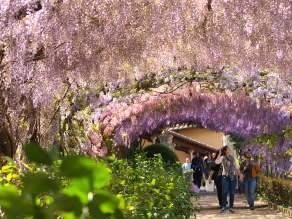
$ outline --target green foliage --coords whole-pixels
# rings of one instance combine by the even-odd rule
[[[269,150],[272,150],[279,140],[280,140],[284,138],[284,133],[273,133],[269,134],[261,135],[257,137],[253,140],[254,145],[255,144],[267,145]]]
[[[153,144],[143,149],[145,150],[147,158],[148,157],[154,157],[155,154],[161,154],[162,158],[165,163],[173,164],[177,162],[179,162],[179,158],[177,156],[174,151],[173,151],[168,147],[164,145],[160,144]]]
[[[33,163],[16,165],[12,159],[7,159],[8,164],[2,167],[0,182],[0,205],[6,219],[24,218],[56,218],[60,217],[64,219],[85,218],[115,218],[119,219],[126,218],[190,218],[199,207],[192,204],[190,200],[192,194],[189,189],[191,183],[182,177],[180,167],[174,164],[168,164],[169,168],[165,168],[165,164],[160,155],[150,159],[143,154],[137,155],[131,161],[118,159],[114,157],[109,158],[109,168],[102,159],[98,162],[84,156],[67,156],[58,160],[54,149],[47,151],[41,148],[35,142],[25,146],[26,157]]]
[[[38,145],[39,144],[33,143],[28,143],[24,149],[24,150],[27,156],[33,161],[37,163],[48,165],[52,165],[53,161],[52,156]]]
[[[284,132],[284,136],[285,138],[289,138],[292,139],[292,125],[288,126],[287,126]]]
[[[183,177],[181,173],[181,168],[174,164],[174,165],[169,164],[169,168],[167,170],[160,154],[155,155],[153,158],[149,159],[142,153],[136,155],[134,160],[119,160],[114,157],[109,158],[109,165],[112,172],[112,179],[107,188],[113,193],[124,198],[127,207],[124,213],[127,218],[190,218],[194,213],[200,209],[198,206],[194,206],[190,201],[191,195],[195,195],[190,192],[190,182]],[[194,198],[199,198],[196,194]]]
[[[260,175],[259,180],[257,187],[257,193],[262,197],[268,200],[277,204],[282,205],[285,207],[292,208],[292,181],[267,177],[263,175]]]
[[[97,163],[93,160],[87,157],[81,156],[68,156],[60,160],[56,160],[56,156],[53,152],[54,150],[46,152],[36,144],[32,143],[25,146],[25,151],[28,158],[33,162],[31,166],[26,164],[21,167],[26,169],[25,172],[16,166],[14,162],[10,160],[8,164],[1,169],[2,178],[0,180],[0,204],[4,213],[6,218],[56,218],[59,216],[72,219],[77,218],[124,218],[120,206],[122,199],[109,192],[104,190],[105,187],[111,178],[110,172],[106,165],[101,162]]]
[[[245,139],[241,137],[239,137],[233,134],[228,134],[229,139],[228,139],[232,144],[233,142],[233,148],[238,151],[242,150],[246,145],[247,143]]]

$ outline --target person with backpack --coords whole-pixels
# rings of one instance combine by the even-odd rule
[[[250,210],[254,210],[254,203],[256,186],[257,182],[257,178],[256,174],[260,172],[260,166],[253,161],[251,159],[251,154],[250,150],[246,150],[244,153],[245,161],[242,162],[240,166],[240,170],[243,175],[244,181],[243,180],[246,195],[247,201],[250,208]]]
[[[212,154],[213,161],[211,167],[210,176],[209,174],[208,180],[209,184],[210,182],[211,184],[213,179],[215,184],[216,185],[218,201],[219,201],[219,206],[221,210],[222,206],[222,173],[223,167],[222,169],[222,164],[216,164],[215,161],[217,158],[219,154],[219,149],[217,152]]]
[[[202,177],[204,172],[204,166],[203,159],[199,156],[199,152],[197,151],[196,151],[192,154],[195,156],[192,160],[191,169],[193,169],[193,183],[200,189]]]

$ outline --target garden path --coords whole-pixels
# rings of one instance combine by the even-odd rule
[[[245,195],[240,195],[236,192],[235,199],[234,208],[235,212],[234,214],[230,213],[220,213],[218,204],[216,192],[208,193],[203,189],[201,192],[201,198],[197,201],[193,198],[190,200],[195,204],[199,203],[203,207],[201,211],[196,213],[197,219],[215,219],[219,218],[238,219],[246,219],[250,218],[255,219],[287,219],[291,217],[285,215],[272,209],[268,208],[267,203],[257,200],[255,203],[255,210],[251,211],[248,207]]]

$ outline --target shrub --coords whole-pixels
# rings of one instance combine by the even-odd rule
[[[154,157],[155,154],[161,154],[162,158],[165,163],[168,163],[173,164],[179,162],[179,158],[178,157],[173,150],[172,150],[168,147],[162,144],[153,144],[148,146],[143,150],[146,152],[146,156],[149,157]]]
[[[195,214],[193,213],[201,208],[192,204],[190,200],[192,194],[189,189],[191,185],[189,181],[182,177],[181,170],[177,165],[171,165],[166,171],[165,165],[160,154],[154,155],[154,158],[149,159],[142,153],[136,155],[134,161],[124,160],[118,160],[113,157],[109,159],[109,165],[112,172],[112,179],[107,189],[114,194],[123,197],[126,203],[128,203],[128,211],[123,211],[124,215],[128,218],[189,218]],[[194,196],[198,199],[198,194]]]
[[[151,159],[143,155],[136,155],[134,161],[122,160],[111,156],[108,167],[102,159],[98,162],[85,156],[67,156],[60,160],[54,151],[46,151],[35,144],[28,144],[25,148],[26,155],[33,162],[19,167],[10,159],[8,164],[2,167],[0,181],[0,198],[1,214],[4,213],[4,218],[10,219],[19,218],[60,218],[64,219],[91,218],[113,218],[117,219],[130,218],[190,218],[198,208],[190,202],[191,193],[189,189],[190,183],[179,174],[177,168],[171,166],[168,170],[164,169],[164,164],[160,155]]]
[[[33,163],[30,165],[24,164],[25,172],[18,168],[11,159],[7,166],[2,166],[0,182],[0,203],[1,209],[7,219],[24,218],[44,218],[48,219],[59,218],[60,215],[62,219],[93,218],[124,218],[121,209],[123,208],[122,204],[122,199],[103,189],[108,183],[111,177],[109,170],[106,165],[101,162],[97,164],[94,160],[84,156],[68,156],[58,161],[56,155],[53,151],[48,152],[44,150],[36,144],[28,144],[25,148],[26,155]]]
[[[265,175],[260,175],[257,187],[257,193],[262,197],[270,201],[283,206],[291,208],[292,206],[292,181],[285,180],[281,179],[277,179],[264,176]]]

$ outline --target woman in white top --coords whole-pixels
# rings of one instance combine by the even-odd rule
[[[190,159],[188,158],[186,158],[186,163],[185,163],[182,165],[183,173],[186,179],[190,180],[191,182],[191,166]]]
[[[229,205],[229,212],[234,213],[233,207],[235,191],[236,191],[237,180],[236,173],[236,171],[240,178],[240,181],[242,181],[242,176],[241,176],[239,168],[235,158],[231,155],[231,150],[228,146],[224,146],[219,152],[219,154],[216,160],[215,161],[216,165],[222,163],[223,168],[222,175],[222,185],[223,189],[222,198],[222,207],[220,211],[222,213],[226,212],[226,207],[228,191],[230,192]]]

